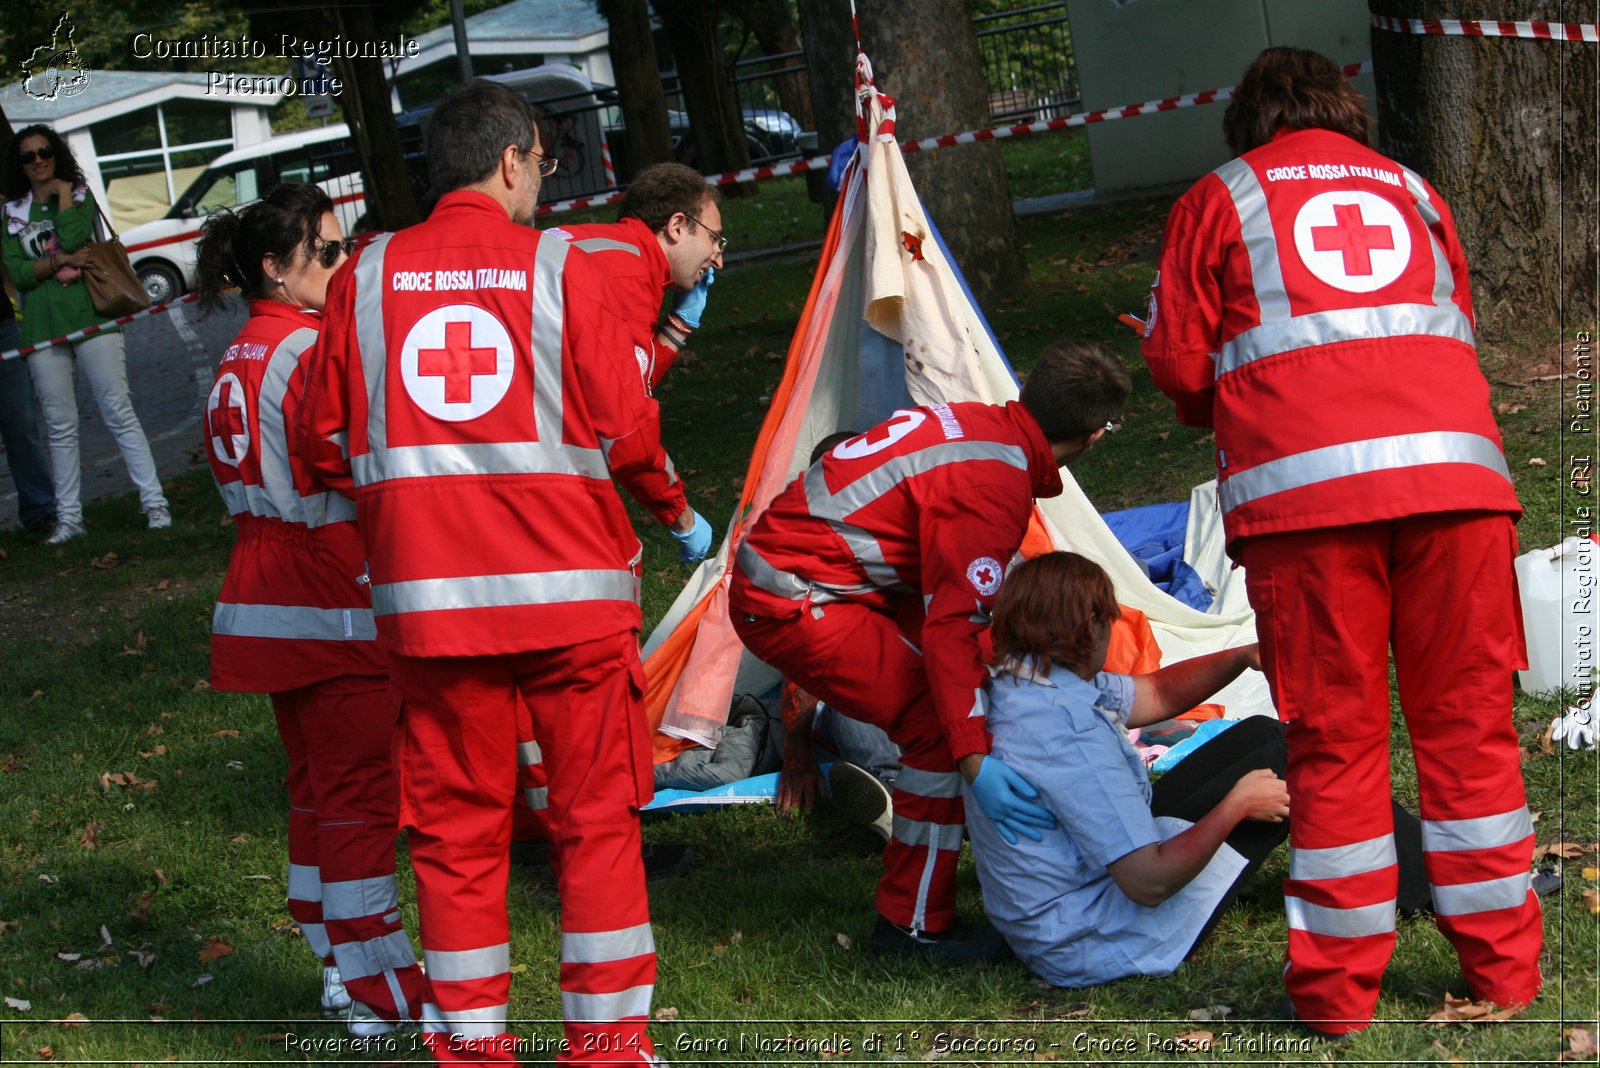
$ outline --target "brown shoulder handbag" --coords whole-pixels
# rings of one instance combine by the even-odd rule
[[[97,203],[97,224],[102,223],[109,239],[88,242],[84,247],[88,255],[82,268],[83,280],[89,291],[93,306],[100,314],[114,318],[147,308],[150,304],[149,297],[131,265],[127,252],[105,218]]]

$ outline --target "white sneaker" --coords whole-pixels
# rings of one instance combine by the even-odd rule
[[[147,510],[148,524],[148,529],[154,530],[170,528],[172,524],[172,519],[170,511],[167,506],[158,506]]]
[[[396,1025],[384,1019],[363,1003],[351,1000],[346,1022],[347,1029],[352,1036],[362,1038],[376,1037],[388,1034],[396,1029]]]
[[[323,986],[320,1003],[325,1014],[338,1015],[347,1013],[352,1004],[352,999],[342,982],[342,978],[336,966],[326,965],[323,974]]]
[[[828,783],[833,800],[845,818],[868,825],[888,843],[892,833],[893,810],[890,792],[878,778],[860,766],[844,761],[836,761],[829,770]]]
[[[58,520],[52,533],[44,542],[48,545],[59,545],[84,535],[86,531],[85,525],[81,522]]]

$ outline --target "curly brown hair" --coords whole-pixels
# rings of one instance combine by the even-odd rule
[[[20,146],[25,139],[37,136],[45,137],[54,153],[55,175],[75,187],[87,184],[85,177],[66,141],[50,126],[43,124],[33,124],[16,131],[11,139],[0,177],[3,178],[4,195],[7,200],[19,199],[31,191],[31,184],[24,173],[20,158]]]
[[[1230,101],[1223,119],[1224,134],[1230,150],[1237,156],[1268,143],[1280,129],[1325,129],[1346,135],[1364,145],[1369,143],[1371,120],[1364,97],[1351,86],[1340,67],[1322,54],[1302,48],[1272,47],[1260,53],[1245,72]]]

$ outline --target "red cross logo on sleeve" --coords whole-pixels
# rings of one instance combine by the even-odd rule
[[[217,404],[208,414],[208,426],[210,435],[219,441],[220,446],[228,459],[237,461],[239,457],[234,436],[243,434],[244,424],[242,408],[237,404],[233,396],[234,385],[231,381],[223,380]]]
[[[1371,275],[1373,271],[1371,251],[1375,249],[1391,250],[1395,247],[1392,231],[1386,226],[1365,224],[1359,204],[1334,204],[1334,225],[1311,228],[1314,248],[1319,251],[1336,251],[1342,253],[1345,272],[1350,275]]]
[[[475,376],[496,375],[498,351],[493,347],[475,348],[472,344],[472,323],[467,321],[448,322],[445,326],[445,343],[443,348],[421,349],[417,351],[417,375],[422,376],[435,376],[444,378],[444,398],[446,403],[457,404],[470,403],[472,398],[472,381]]]

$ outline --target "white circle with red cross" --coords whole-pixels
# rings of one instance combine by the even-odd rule
[[[244,387],[236,374],[230,371],[219,376],[208,396],[206,410],[206,430],[211,449],[219,461],[230,466],[238,467],[250,445],[250,432]]]
[[[402,378],[406,391],[419,408],[436,419],[453,422],[472,420],[489,412],[505,397],[514,376],[515,353],[508,330],[491,312],[477,306],[457,304],[435,309],[416,322],[405,337],[400,358]]]
[[[973,560],[967,567],[966,576],[980,595],[987,596],[994,594],[1000,587],[1003,575],[1003,567],[994,557],[983,556]]]
[[[838,445],[831,455],[840,460],[861,458],[890,447],[911,433],[925,421],[926,413],[915,410],[899,410],[883,423]]]
[[[1325,192],[1309,199],[1297,213],[1294,224],[1294,241],[1301,260],[1318,279],[1343,291],[1363,293],[1375,291],[1392,283],[1403,273],[1411,258],[1411,233],[1399,209],[1385,198],[1365,191]]]

